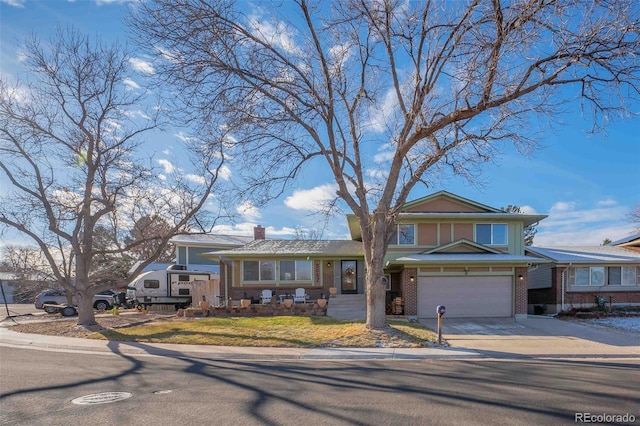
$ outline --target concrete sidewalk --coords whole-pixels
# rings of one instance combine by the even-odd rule
[[[14,332],[8,327],[0,327],[0,346],[28,348],[55,351],[68,351],[84,353],[110,354],[122,356],[164,356],[206,359],[253,359],[306,360],[310,359],[325,360],[352,359],[406,359],[474,358],[480,355],[473,350],[455,349],[445,347],[437,348],[319,348],[315,349],[297,348],[247,347],[168,344],[153,344],[134,342],[123,342],[52,336]]]
[[[123,356],[164,356],[209,359],[260,359],[303,360],[307,359],[328,360],[351,359],[401,359],[406,360],[451,358],[455,359],[484,358],[629,358],[640,359],[640,336],[635,333],[593,327],[575,322],[552,318],[531,317],[517,322],[512,318],[445,319],[443,329],[443,336],[449,345],[442,347],[408,348],[291,348],[245,347],[141,343],[98,340],[20,333],[13,331],[7,326],[0,326],[0,346],[30,348],[42,350],[82,352]],[[423,324],[435,330],[435,321],[425,320]]]

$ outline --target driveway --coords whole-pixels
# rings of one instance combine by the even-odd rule
[[[640,337],[637,333],[621,331],[604,327],[599,327],[569,320],[562,320],[555,318],[530,316],[525,320],[516,321],[512,318],[489,318],[449,319],[443,318],[443,337],[452,348],[474,350],[486,356],[503,357],[521,356],[526,357],[556,356],[633,357],[640,357]],[[420,321],[432,330],[437,330],[437,320],[428,319]]]

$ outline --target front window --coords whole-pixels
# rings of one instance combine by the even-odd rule
[[[275,281],[275,261],[243,261],[243,277],[244,281]]]
[[[476,242],[481,244],[492,245],[507,245],[508,241],[508,229],[506,224],[476,224],[475,226]]]
[[[608,267],[608,285],[630,285],[634,286],[637,282],[637,267]]]
[[[640,284],[640,267],[622,267],[622,280],[621,285],[636,285]]]
[[[392,245],[415,245],[415,224],[398,224],[395,231],[392,236],[390,243]]]
[[[312,262],[305,260],[292,260],[290,261],[280,261],[280,281],[311,281]]]
[[[579,267],[575,269],[575,286],[604,286],[604,277],[605,267]]]

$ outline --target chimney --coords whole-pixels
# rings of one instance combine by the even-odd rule
[[[254,240],[265,240],[266,235],[265,232],[265,228],[259,225],[254,227]]]

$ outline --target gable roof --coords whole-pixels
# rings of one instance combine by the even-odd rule
[[[363,246],[361,242],[348,240],[255,240],[241,247],[230,250],[218,251],[204,254],[208,257],[243,257],[286,256],[350,256],[359,257],[364,256]]]
[[[406,203],[401,209],[397,219],[397,223],[405,223],[413,221],[459,221],[479,221],[486,222],[490,221],[503,222],[522,222],[524,227],[532,225],[547,217],[547,215],[529,214],[505,212],[495,208],[478,203],[445,191],[440,191],[428,196]],[[347,220],[351,238],[359,241],[362,237],[360,224],[357,216],[349,213]]]
[[[449,253],[483,253],[504,254],[499,251],[481,244],[471,241],[467,239],[461,239],[456,241],[440,246],[428,251],[427,251],[422,254]]]
[[[472,212],[478,212],[497,213],[501,212],[500,210],[471,200],[465,198],[443,190],[435,193],[406,203],[401,210],[402,213],[410,211],[417,212],[423,211],[426,212],[445,212],[449,213]],[[436,205],[438,201],[443,202],[444,206],[422,210],[419,208],[424,205]]]
[[[611,246],[569,246],[547,247],[532,247],[525,247],[526,252],[546,258],[560,264],[603,264],[607,263],[611,264],[632,263],[640,264],[640,252],[619,247]]]
[[[629,246],[640,247],[640,233],[636,233],[638,234],[631,235],[627,237],[614,241],[606,245],[611,246]]]
[[[548,263],[548,260],[529,256],[519,255],[515,255],[504,253],[497,254],[491,253],[435,253],[431,254],[420,253],[416,254],[408,254],[401,257],[387,259],[384,266],[401,265],[405,266],[412,265],[442,265],[463,264],[464,266],[474,264],[493,265],[497,264],[501,265],[507,265],[522,266],[530,264],[541,264]]]

